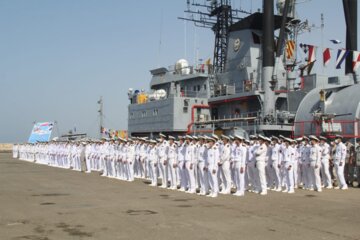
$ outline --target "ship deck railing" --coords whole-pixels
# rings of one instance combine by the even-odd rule
[[[274,119],[270,119],[264,116],[263,112],[259,111],[257,112],[248,112],[240,114],[228,115],[224,115],[224,116],[212,119],[213,120],[199,121],[199,120],[194,123],[194,125],[200,127],[198,126],[215,125],[224,127],[228,126],[237,127],[242,127],[246,126],[247,127],[257,125],[293,125],[292,121],[287,122],[279,119],[277,112],[273,118]],[[289,112],[292,113],[296,113],[294,112]]]
[[[176,69],[174,64],[167,67],[168,72],[175,74],[179,74],[183,71],[189,70],[189,74],[212,74],[213,72],[213,66],[210,64],[203,63],[205,64],[200,64],[189,66],[184,67],[180,69]]]
[[[162,98],[154,99],[152,99],[148,98],[148,100],[143,102],[132,102],[131,105],[138,105],[165,100],[169,99],[178,98],[202,98],[207,99],[209,98],[209,94],[207,92],[197,91],[190,91],[186,90],[178,93],[178,92],[171,94],[166,94],[168,95]],[[148,96],[152,94],[151,92],[149,93],[144,93]],[[202,87],[204,86],[199,86]],[[144,94],[143,92],[142,94]]]

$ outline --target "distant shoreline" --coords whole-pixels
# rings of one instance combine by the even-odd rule
[[[13,144],[11,143],[0,143],[0,153],[5,153],[12,152],[12,148]]]

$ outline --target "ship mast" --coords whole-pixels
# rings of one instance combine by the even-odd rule
[[[100,140],[102,138],[103,124],[103,102],[102,95],[97,103],[99,104],[99,110],[98,110],[100,122],[99,120],[99,136]]]
[[[229,27],[232,25],[234,20],[240,20],[241,18],[237,16],[241,13],[246,14],[250,14],[250,12],[239,9],[232,9],[230,0],[209,0],[203,4],[198,3],[194,0],[190,4],[190,0],[187,0],[188,9],[184,11],[190,15],[186,18],[179,17],[179,19],[194,22],[195,26],[199,27],[210,28],[214,31],[215,37],[214,55],[213,58],[214,73],[220,73],[224,72],[225,68],[226,60],[226,54],[228,42]],[[203,10],[196,10],[198,11],[191,10],[191,6]]]

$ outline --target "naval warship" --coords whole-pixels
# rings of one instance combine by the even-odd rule
[[[130,103],[128,107],[128,135],[154,137],[161,133],[176,135],[191,134],[238,134],[246,137],[250,134],[279,135],[294,137],[313,134],[326,136],[330,138],[340,133],[347,138],[359,138],[360,102],[360,87],[356,74],[353,70],[351,52],[346,60],[345,74],[341,76],[328,76],[316,73],[309,74],[313,63],[299,65],[296,52],[298,48],[298,35],[309,27],[308,22],[298,19],[295,12],[296,0],[276,0],[277,13],[275,15],[275,0],[263,0],[263,11],[254,13],[232,8],[230,0],[214,0],[206,1],[202,4],[187,0],[188,5],[206,9],[194,11],[189,6],[186,11],[191,17],[181,19],[194,22],[196,26],[211,28],[215,34],[215,41],[213,61],[191,67],[185,59],[181,59],[172,67],[157,68],[150,71],[152,76],[149,92],[129,89],[128,96]],[[357,50],[357,0],[343,0],[343,6],[346,23],[346,50]],[[287,54],[288,45],[292,44],[293,54]]]

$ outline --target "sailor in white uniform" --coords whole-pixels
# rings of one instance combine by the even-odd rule
[[[345,161],[346,157],[347,149],[345,145],[342,141],[342,136],[340,135],[336,135],[336,141],[335,139],[336,147],[334,158],[334,163],[337,177],[339,186],[334,189],[340,189],[344,190],[348,189],[347,183],[346,183],[344,175],[344,171]]]
[[[193,138],[189,135],[187,135],[185,136],[186,142],[186,146],[185,157],[184,155],[185,162],[186,174],[188,181],[187,183],[188,187],[187,193],[196,193],[195,176],[194,172],[195,162],[195,144],[192,142],[191,142]]]
[[[161,178],[162,178],[162,185],[159,187],[163,188],[167,188],[168,174],[168,151],[169,145],[164,134],[160,133],[159,136],[160,138],[158,148],[158,152],[159,164],[158,166]]]
[[[135,146],[134,142],[130,137],[128,140],[128,144],[126,158],[126,163],[125,168],[127,173],[126,175],[127,177],[127,181],[134,181],[134,167],[136,146]]]
[[[321,192],[322,191],[321,184],[320,170],[321,166],[321,160],[322,154],[320,146],[318,145],[319,139],[315,136],[311,135],[309,137],[311,141],[310,156],[310,165],[313,183],[314,189],[319,192]]]
[[[255,135],[251,135],[250,138],[251,139],[250,144],[248,148],[247,161],[247,175],[246,173],[247,179],[247,184],[251,185],[251,188],[249,188],[249,192],[250,191],[258,192],[259,184],[260,186],[258,179],[257,174],[258,176],[258,172],[255,166],[256,164],[256,157],[255,153],[258,148],[259,148],[259,144]]]
[[[187,144],[184,140],[186,139],[183,137],[179,136],[178,154],[177,164],[177,168],[179,173],[180,181],[180,187],[179,191],[186,191],[187,187],[187,184],[188,180],[186,171],[185,166],[185,156],[187,145]]]
[[[264,136],[260,135],[259,136],[259,142],[260,146],[258,148],[255,153],[256,159],[256,167],[258,174],[258,178],[260,185],[257,191],[259,191],[261,195],[267,195],[267,189],[266,174],[265,169],[266,163],[267,149],[266,140],[267,140]]]
[[[227,135],[222,135],[221,138],[222,138],[223,144],[220,157],[219,165],[220,177],[224,187],[220,192],[222,194],[230,194],[231,192],[231,173],[230,166],[231,150],[230,139]]]
[[[199,195],[201,195],[205,196],[209,191],[209,185],[208,174],[206,170],[205,172],[205,166],[206,168],[205,162],[207,154],[207,150],[208,150],[205,143],[205,137],[203,136],[199,136],[199,145],[197,153],[197,167],[199,182],[200,186],[200,190]]]
[[[331,149],[329,144],[327,142],[327,138],[322,136],[320,136],[319,139],[320,139],[321,157],[321,175],[323,179],[323,184],[326,189],[332,189],[332,181],[329,169],[330,169],[330,153]]]
[[[172,190],[176,190],[177,188],[177,154],[178,148],[176,143],[175,142],[175,137],[171,136],[168,136],[169,141],[168,150],[168,165],[170,180],[170,189]]]
[[[151,183],[150,186],[157,186],[157,172],[156,170],[158,162],[158,157],[156,143],[158,143],[154,140],[150,140],[149,143],[150,143],[148,155],[149,162],[150,168]]]
[[[236,188],[236,192],[232,195],[237,196],[244,196],[245,190],[245,183],[246,163],[247,147],[243,144],[244,138],[240,136],[236,135],[235,134],[234,139],[235,147],[233,151],[233,160],[234,176],[234,180]]]
[[[295,161],[295,149],[292,145],[292,144],[294,140],[288,138],[284,138],[285,147],[283,148],[282,153],[283,155],[282,160],[285,171],[286,177],[286,189],[283,190],[284,193],[290,193],[290,194],[294,193],[294,184],[293,169],[293,165]]]
[[[208,173],[210,186],[211,188],[211,194],[206,196],[213,197],[217,197],[219,192],[218,175],[217,177],[218,169],[218,165],[220,157],[219,156],[219,151],[218,147],[215,143],[215,139],[211,137],[207,138],[208,143],[208,147],[206,161],[206,165],[205,169]]]
[[[270,190],[280,192],[281,190],[281,148],[279,143],[279,139],[276,137],[274,135],[271,139],[272,141],[271,152],[272,150],[270,162],[272,167],[274,183],[274,188]]]

